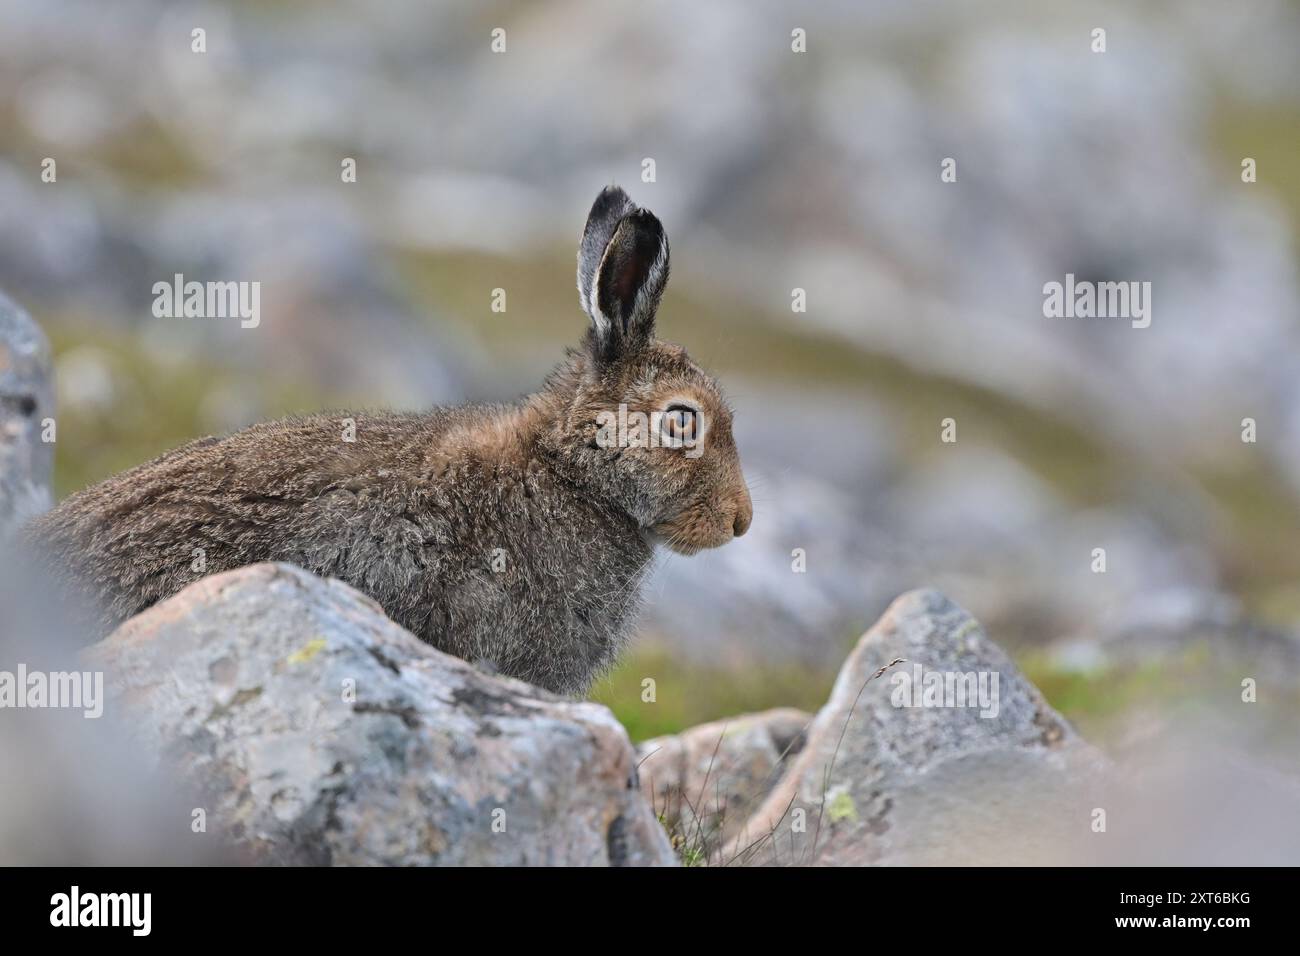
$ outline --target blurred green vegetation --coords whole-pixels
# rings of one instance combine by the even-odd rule
[[[1228,586],[1242,598],[1247,608],[1261,620],[1285,626],[1300,620],[1300,550],[1294,545],[1300,525],[1300,503],[1281,475],[1257,464],[1253,455],[1235,468],[1222,466],[1204,469],[1199,476],[1204,486],[1223,509],[1233,532],[1220,551]],[[1220,96],[1214,105],[1207,133],[1208,144],[1225,168],[1225,174],[1241,188],[1259,190],[1261,199],[1278,200],[1289,215],[1293,254],[1300,270],[1300,162],[1300,100],[1295,98],[1263,104]],[[1249,185],[1240,181],[1242,160],[1249,156],[1257,162],[1257,182]],[[1300,316],[1291,316],[1293,322],[1300,323]]]
[[[268,375],[253,382],[218,364],[197,360],[191,355],[165,360],[145,346],[138,334],[110,330],[74,318],[48,324],[51,343],[57,361],[74,352],[91,355],[107,371],[111,385],[111,401],[104,405],[88,402],[59,405],[55,459],[55,494],[60,498],[212,431],[206,424],[205,404],[216,389],[237,387],[253,407],[267,409],[274,417],[329,407],[330,402],[304,382]]]
[[[1283,204],[1289,213],[1297,255],[1300,256],[1300,163],[1295,162],[1300,150],[1300,100],[1294,99],[1266,104],[1257,104],[1223,97],[1212,112],[1209,137],[1212,148],[1227,168],[1228,174],[1244,189],[1257,189]],[[1257,184],[1240,183],[1241,163],[1246,156],[1256,159]]]
[[[1300,689],[1292,681],[1270,672],[1266,664],[1245,656],[1228,666],[1213,654],[1206,640],[1195,640],[1154,660],[1136,665],[1083,670],[1063,669],[1041,650],[1023,654],[1017,663],[1053,706],[1071,721],[1084,738],[1105,748],[1138,729],[1144,718],[1191,726],[1213,722],[1213,718],[1233,711],[1235,723],[1250,729],[1256,751],[1293,764],[1296,760],[1294,729],[1300,719]],[[1257,681],[1255,703],[1242,705],[1242,679],[1248,675]]]
[[[787,705],[815,713],[827,699],[836,672],[800,665],[769,666],[754,660],[728,665],[704,665],[684,660],[652,640],[639,641],[615,669],[595,684],[589,698],[610,707],[635,741],[676,732],[701,722]],[[643,701],[643,681],[654,680],[654,701]]]

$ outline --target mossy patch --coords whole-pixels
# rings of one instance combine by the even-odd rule
[[[301,664],[309,662],[327,647],[327,641],[323,638],[316,638],[288,656],[287,661],[291,664]]]

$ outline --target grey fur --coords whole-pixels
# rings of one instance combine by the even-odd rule
[[[175,593],[201,576],[263,561],[286,561],[347,582],[374,598],[392,619],[444,651],[471,661],[489,661],[502,671],[556,692],[580,693],[613,661],[631,631],[640,589],[658,539],[685,553],[724,543],[747,528],[752,512],[730,429],[730,414],[715,383],[679,347],[653,340],[654,311],[667,274],[666,239],[661,271],[634,255],[609,256],[607,248],[587,280],[588,246],[634,217],[624,233],[634,237],[647,221],[605,191],[594,207],[579,256],[579,285],[629,287],[601,269],[630,268],[637,283],[633,323],[603,339],[596,316],[584,349],[572,351],[537,392],[512,405],[476,405],[437,409],[425,414],[324,414],[260,424],[223,438],[203,438],[72,496],[29,526],[28,533],[76,595],[103,610],[96,623],[102,631]],[[606,447],[596,442],[598,414],[621,405],[652,410],[686,394],[710,416],[705,454],[690,460],[679,449]],[[344,441],[347,419],[355,420],[355,441]]]

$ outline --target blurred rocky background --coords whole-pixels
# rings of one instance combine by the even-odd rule
[[[907,588],[935,585],[976,614],[1062,712],[1098,742],[1121,746],[1204,701],[1237,701],[1243,677],[1259,679],[1268,707],[1300,710],[1300,295],[1296,235],[1300,203],[1300,6],[1289,2],[893,2],[437,3],[0,0],[0,286],[42,323],[53,344],[59,396],[54,489],[59,497],[194,437],[301,410],[508,398],[530,388],[584,328],[573,284],[574,243],[594,193],[616,180],[667,224],[674,274],[660,315],[661,335],[683,344],[729,388],[757,515],[746,539],[691,560],[665,556],[649,589],[645,633],[628,661],[596,689],[638,739],[770,705],[817,710],[855,637]],[[1121,320],[1044,319],[1042,285],[1065,278],[1152,282],[1152,325],[1138,330]],[[152,285],[180,272],[188,279],[261,281],[262,321],[154,318]],[[957,159],[957,182],[939,181],[944,158]],[[944,418],[956,420],[957,443],[939,441]],[[1257,161],[1258,183],[1242,182],[1243,158]],[[1241,441],[1243,418],[1257,421],[1258,442]],[[1106,548],[1107,572],[1093,573],[1093,548]],[[806,30],[807,53],[791,51],[793,29]],[[644,678],[656,679],[657,702],[642,702]],[[1096,27],[1107,30],[1107,52],[1091,51]],[[806,290],[807,311],[791,311],[794,288]],[[356,183],[342,182],[343,160],[356,160]],[[491,311],[495,288],[507,292],[506,312]],[[56,160],[57,181],[42,181],[44,159]],[[206,53],[192,52],[194,29],[205,30]]]

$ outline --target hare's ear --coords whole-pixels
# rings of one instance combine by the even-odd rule
[[[651,212],[636,207],[621,189],[609,187],[599,195],[590,213],[579,250],[578,283],[583,306],[593,322],[593,336],[598,358],[611,359],[643,345],[653,337],[655,314],[669,275],[669,248],[663,226]]]

